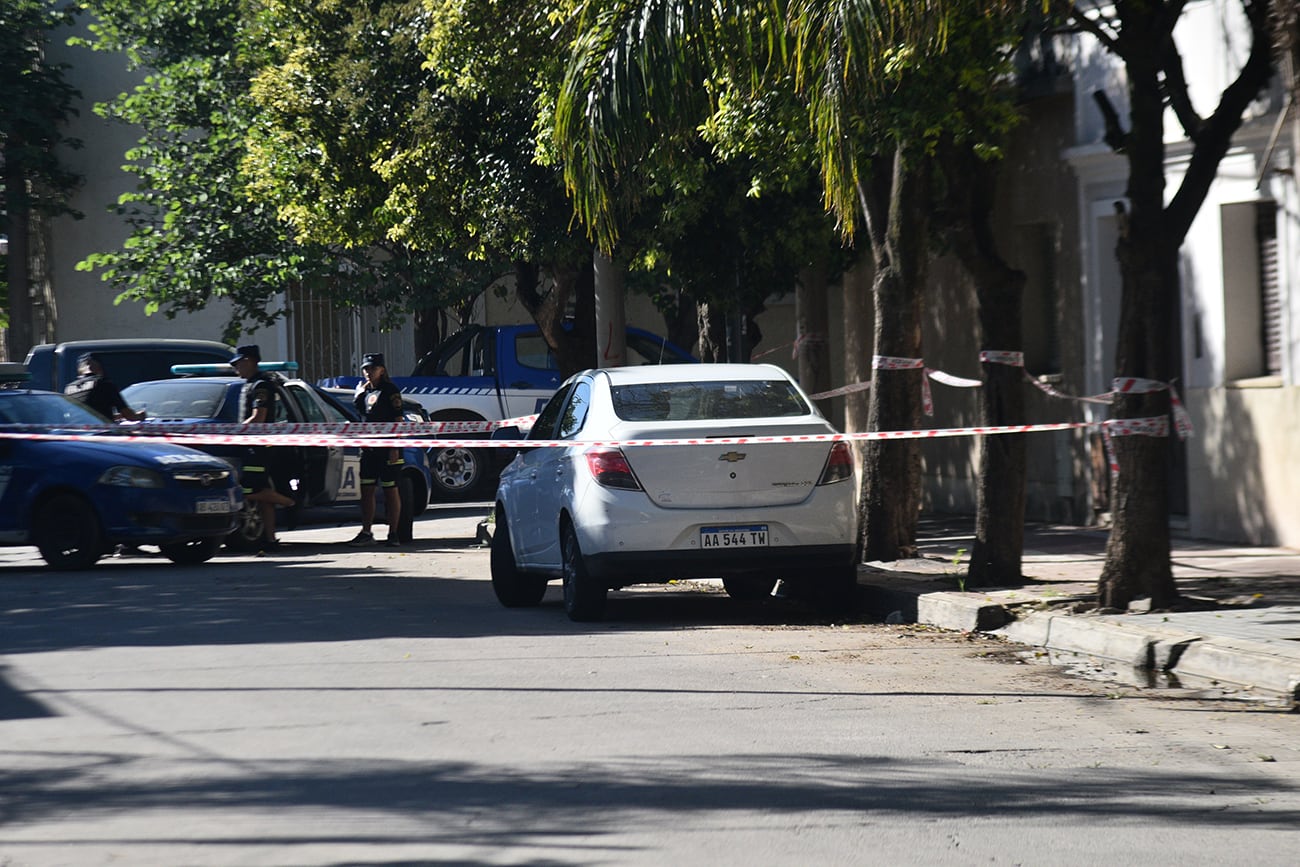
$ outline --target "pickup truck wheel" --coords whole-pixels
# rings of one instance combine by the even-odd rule
[[[544,576],[533,575],[522,571],[517,566],[504,517],[498,509],[496,526],[491,538],[490,563],[492,586],[498,601],[505,607],[533,607],[540,603],[545,593],[548,581]]]
[[[225,539],[225,545],[235,551],[246,552],[256,551],[260,547],[263,533],[263,522],[261,513],[256,503],[245,501],[237,517],[236,527]]]
[[[571,523],[566,523],[563,528],[562,543],[563,573],[563,593],[565,610],[571,620],[578,622],[598,620],[602,616],[607,597],[607,588],[595,580],[588,571],[580,548],[575,529]]]
[[[213,557],[219,548],[221,539],[214,537],[207,537],[188,540],[180,543],[160,545],[161,552],[174,563],[181,565],[195,565],[205,562]]]
[[[105,551],[103,534],[98,517],[91,503],[82,497],[71,494],[61,494],[53,497],[38,508],[33,525],[32,539],[49,567],[60,570],[75,570],[89,568],[97,562]]]
[[[430,470],[433,488],[431,499],[444,502],[470,499],[480,491],[487,476],[487,450],[459,448],[433,450],[430,454]]]

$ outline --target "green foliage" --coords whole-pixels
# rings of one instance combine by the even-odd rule
[[[580,24],[555,110],[555,138],[577,214],[607,249],[615,244],[623,224],[644,200],[645,166],[669,160],[700,128],[725,160],[738,151],[777,165],[808,165],[799,158],[811,149],[821,170],[826,206],[836,214],[847,237],[857,225],[863,154],[892,153],[900,144],[913,160],[925,157],[945,135],[974,146],[1005,131],[1015,115],[1000,85],[1008,68],[1002,50],[1014,37],[1013,14],[1021,5],[1003,0],[951,0],[941,3],[793,0],[758,4],[708,1],[588,0],[575,12]],[[772,93],[779,94],[780,108],[767,104]]]
[[[58,160],[58,148],[79,148],[81,142],[64,137],[61,125],[73,114],[72,103],[78,94],[65,80],[65,67],[47,62],[44,51],[50,32],[71,23],[76,8],[71,4],[52,3],[47,0],[0,0],[0,151],[6,182],[21,177],[23,184],[5,183],[0,201],[0,226],[6,226],[10,218],[29,210],[47,214],[74,213],[67,206],[68,197],[81,180]]]
[[[143,301],[148,311],[171,316],[200,309],[218,297],[234,304],[225,338],[271,323],[285,312],[271,303],[282,292],[328,298],[341,306],[376,306],[390,325],[412,310],[458,303],[465,293],[480,292],[489,281],[475,265],[444,254],[417,254],[399,240],[371,243],[372,239],[329,231],[312,238],[284,221],[283,209],[260,188],[248,165],[266,116],[250,91],[250,83],[275,56],[267,38],[275,21],[263,5],[233,0],[91,0],[99,22],[91,26],[95,49],[124,51],[147,74],[144,84],[97,109],[105,115],[140,127],[144,136],[126,156],[125,170],[138,176],[137,188],[121,197],[117,208],[133,229],[122,249],[91,255],[78,267],[99,270],[103,278],[121,290],[119,298]],[[335,226],[364,211],[332,199],[321,203],[336,210]]]

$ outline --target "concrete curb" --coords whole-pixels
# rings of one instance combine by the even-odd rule
[[[1048,601],[1029,588],[975,592],[958,592],[935,589],[935,582],[890,575],[860,574],[864,603],[870,612],[890,622],[913,622],[964,632],[992,632],[1020,644],[1124,664],[1135,669],[1166,672],[1182,677],[1264,691],[1279,695],[1294,704],[1300,702],[1300,649],[1220,636],[1206,635],[1164,625],[1141,625],[1109,619],[1104,615],[1080,615],[1034,610],[1033,605]]]

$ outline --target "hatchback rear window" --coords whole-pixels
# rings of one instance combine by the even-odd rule
[[[803,416],[811,412],[807,404],[791,383],[780,380],[747,380],[743,381],[718,381],[659,383],[614,386],[611,390],[615,413],[624,421],[668,421],[731,420]]]

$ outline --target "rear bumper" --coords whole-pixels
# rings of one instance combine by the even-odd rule
[[[777,547],[711,552],[707,555],[697,551],[650,551],[603,553],[589,555],[584,558],[588,570],[592,576],[613,586],[636,583],[662,583],[670,580],[694,578],[714,578],[735,575],[767,574],[776,577],[815,579],[822,572],[830,579],[855,562],[856,546],[852,544],[837,545]]]

